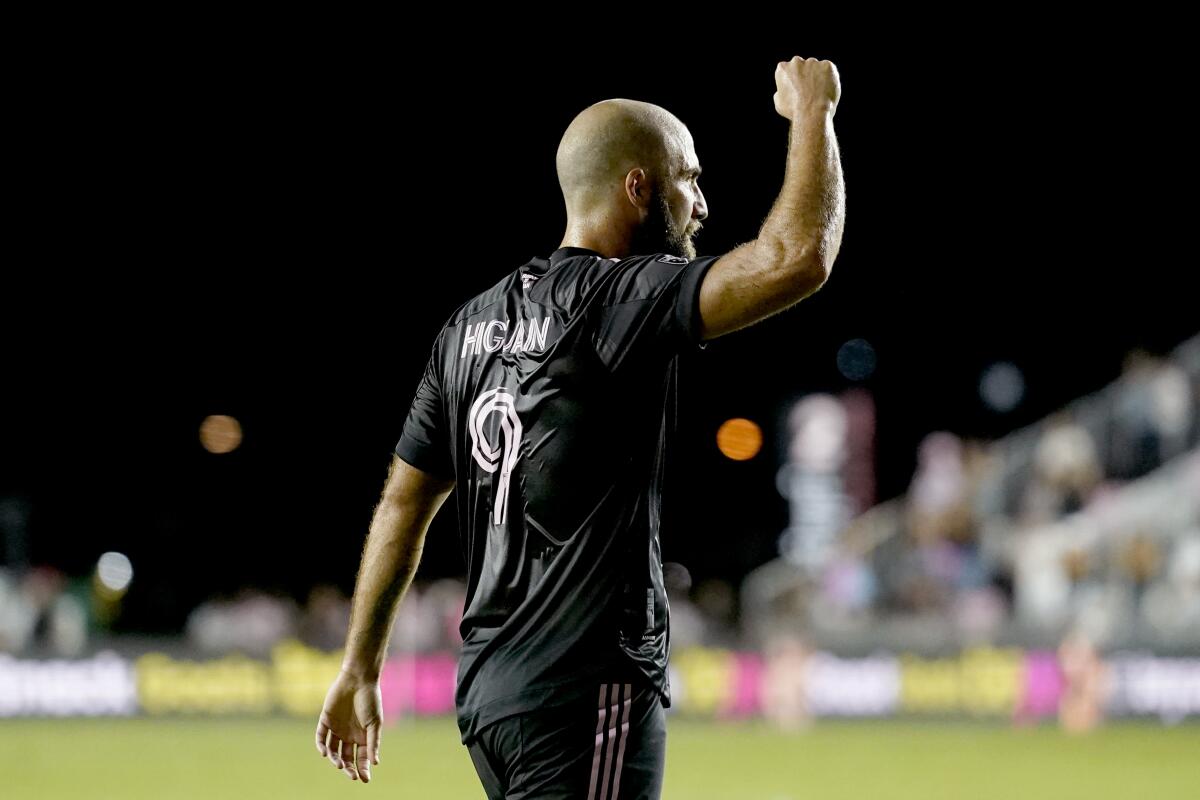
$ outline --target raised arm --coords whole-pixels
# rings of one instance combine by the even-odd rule
[[[328,692],[316,731],[316,750],[353,779],[370,780],[370,765],[379,763],[378,750],[383,719],[379,678],[399,603],[407,589],[418,565],[428,526],[453,489],[455,480],[435,476],[416,468],[394,455],[382,496],[374,512],[355,587],[346,646],[341,670]]]
[[[701,285],[699,301],[702,339],[712,339],[750,325],[788,308],[818,290],[828,278],[841,243],[845,212],[845,191],[833,121],[841,91],[837,69],[830,61],[797,58],[777,64],[775,106],[778,113],[791,121],[784,184],[756,239],[727,252],[710,266]]]

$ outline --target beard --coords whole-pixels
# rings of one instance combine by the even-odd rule
[[[701,223],[697,222],[686,228],[676,227],[665,196],[657,187],[653,190],[647,218],[634,233],[630,253],[638,255],[657,253],[664,253],[686,258],[690,260],[696,258],[696,251],[692,239],[701,228]]]

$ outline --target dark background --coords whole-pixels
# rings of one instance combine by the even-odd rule
[[[1172,241],[1193,214],[1187,72],[1151,43],[1117,48],[1082,37],[897,36],[867,45],[845,34],[652,39],[559,33],[526,42],[456,39],[415,47],[413,32],[324,38],[314,29],[302,37],[143,37],[54,48],[22,64],[10,124],[23,142],[13,158],[23,177],[10,223],[25,246],[5,271],[6,407],[0,494],[28,502],[32,560],[84,575],[105,549],[126,552],[136,569],[120,626],[140,630],[176,629],[194,603],[250,584],[303,596],[316,581],[351,588],[369,518],[434,336],[451,310],[530,258],[557,249],[566,222],[553,168],[557,140],[578,110],[610,96],[662,104],[689,125],[695,139],[710,216],[697,243],[699,254],[717,254],[754,237],[781,184],[788,124],[772,109],[775,64],[796,54],[834,60],[844,87],[836,121],[847,186],[846,236],[832,278],[820,293],[773,319],[716,341],[682,363],[681,426],[665,503],[664,555],[703,577],[734,579],[773,556],[787,507],[775,489],[781,404],[810,392],[846,389],[834,359],[841,343],[862,336],[877,350],[878,370],[864,384],[877,400],[879,498],[895,497],[908,485],[920,437],[939,428],[982,439],[997,437],[1113,380],[1133,346],[1161,353],[1200,328],[1192,293],[1194,257]],[[999,416],[977,399],[979,373],[997,359],[1013,360],[1025,373],[1028,394],[1017,411]],[[714,430],[730,416],[747,416],[764,426],[766,449],[752,462],[732,463],[715,451]],[[462,570],[453,513],[443,513],[431,528],[421,575],[451,575]],[[200,420],[218,412],[241,420],[246,440],[231,456],[210,456],[197,442]]]

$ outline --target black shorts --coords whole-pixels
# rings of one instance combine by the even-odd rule
[[[662,785],[666,738],[665,715],[658,692],[645,683],[598,684],[596,692],[583,701],[514,715],[485,726],[467,748],[490,800],[659,800]]]

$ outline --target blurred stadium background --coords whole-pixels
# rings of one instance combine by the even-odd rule
[[[845,93],[836,118],[848,189],[846,240],[829,286],[793,310],[683,357],[678,446],[669,465],[663,536],[672,615],[674,706],[665,798],[1194,798],[1200,748],[1200,317],[1187,273],[1161,231],[1183,213],[1147,189],[1174,164],[1176,104],[1158,103],[1155,122],[1112,112],[1113,99],[1170,91],[1126,73],[1090,81],[1089,60],[1052,42],[1024,42],[1054,93],[1014,80],[1010,54],[979,45],[903,41],[871,50],[780,38],[678,65],[581,63],[548,72],[543,52],[490,45],[429,62],[343,43],[326,54],[283,43],[241,42],[220,52],[175,42],[99,51],[70,47],[44,73],[52,91],[31,91],[21,132],[43,165],[21,215],[41,254],[5,278],[6,435],[0,465],[0,797],[313,797],[360,791],[429,798],[482,796],[450,716],[463,585],[453,516],[435,519],[421,569],[396,623],[382,686],[388,722],[373,788],[357,787],[316,756],[311,731],[340,657],[359,552],[395,440],[438,326],[455,306],[528,258],[557,248],[564,221],[552,164],[559,134],[578,109],[605,96],[639,97],[671,108],[694,132],[710,214],[697,249],[715,254],[753,237],[780,184],[787,130],[771,106],[773,64],[801,53],[836,61]],[[935,103],[893,73],[911,52],[937,68]]]

